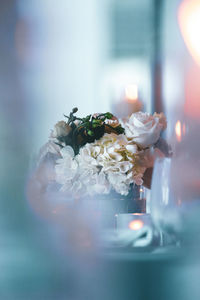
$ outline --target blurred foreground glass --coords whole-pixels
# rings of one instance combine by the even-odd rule
[[[199,34],[198,30],[200,25],[200,1],[198,0],[185,0],[180,3],[180,5],[178,11],[178,19],[181,32],[186,45],[192,56],[197,63],[200,64],[200,47],[199,40],[198,36]]]
[[[151,211],[154,223],[160,232],[165,232],[163,233],[173,235],[180,230],[180,218],[178,210],[176,209],[177,205],[176,199],[172,196],[171,189],[171,185],[170,174],[172,158],[161,158],[156,161],[154,167],[151,190],[152,188],[151,197]],[[160,243],[163,245],[168,242],[164,241],[164,237],[161,233],[162,238]]]
[[[199,150],[200,146],[200,124],[194,120],[184,120],[184,134],[178,139],[176,144],[173,158],[163,158],[156,161],[154,168],[152,182],[152,189],[151,210],[153,219],[157,227],[172,238],[174,237],[182,242],[180,243],[190,245],[193,243],[199,246],[200,240],[198,237],[200,232],[200,156]]]

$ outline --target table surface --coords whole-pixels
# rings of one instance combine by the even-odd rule
[[[0,299],[5,300],[68,300],[124,300],[128,299],[139,300],[179,300],[199,300],[200,290],[199,277],[200,279],[200,265],[198,259],[198,255],[193,255],[193,250],[189,253],[175,247],[161,247],[145,249],[107,249],[90,256],[87,255],[74,262],[70,254],[63,256],[57,252],[53,252],[47,249],[38,249],[37,244],[25,243],[23,239],[16,237],[16,240],[12,239],[7,241],[6,245],[1,244],[1,249],[0,264],[1,268],[0,279]]]

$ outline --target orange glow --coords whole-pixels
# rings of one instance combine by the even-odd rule
[[[129,223],[129,228],[132,230],[138,230],[142,228],[144,224],[142,220],[136,219],[138,220],[134,220]]]
[[[137,216],[135,215],[141,216],[146,214],[144,213],[132,213],[132,215]]]
[[[130,84],[126,86],[125,90],[125,94],[126,98],[130,101],[134,101],[138,99],[138,89],[137,85],[133,84]]]
[[[181,122],[179,120],[176,122],[175,129],[176,137],[178,142],[182,141],[181,140],[182,135],[181,126]]]
[[[178,19],[182,35],[185,42],[192,56],[199,65],[200,63],[200,36],[199,32],[200,24],[200,0],[184,0],[181,4],[178,11]]]

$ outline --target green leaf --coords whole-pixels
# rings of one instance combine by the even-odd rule
[[[108,113],[105,113],[105,117],[108,119],[112,119],[113,118],[113,114],[109,113],[111,112],[106,112]]]
[[[121,134],[125,132],[125,130],[122,126],[121,128],[121,125],[120,125],[116,127],[117,132]]]

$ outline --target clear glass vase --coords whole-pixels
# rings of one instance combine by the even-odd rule
[[[129,194],[125,196],[119,194],[114,191],[110,192],[110,194],[106,195],[96,195],[95,197],[84,199],[84,205],[88,211],[89,208],[94,217],[98,219],[101,225],[105,229],[114,229],[116,221],[115,220],[115,216],[121,214],[146,213],[146,205],[145,190],[142,186],[132,185],[130,189]]]

